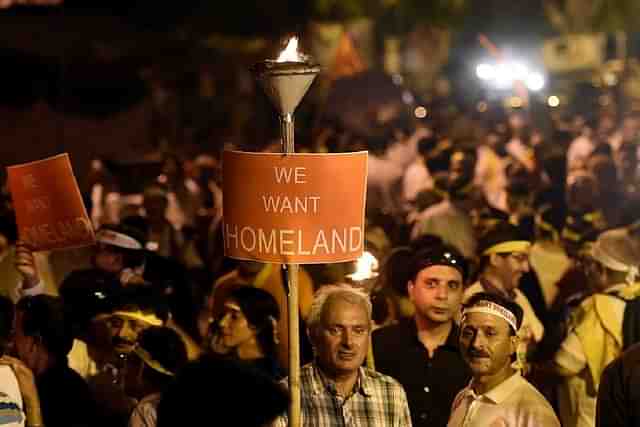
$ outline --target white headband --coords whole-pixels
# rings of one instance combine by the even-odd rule
[[[111,230],[105,229],[100,229],[96,234],[96,240],[99,242],[110,245],[126,249],[139,250],[143,249],[142,245],[135,239],[125,234]]]
[[[471,307],[464,309],[461,323],[464,323],[466,316],[470,313],[478,313],[491,314],[499,317],[505,320],[513,329],[516,333],[518,330],[516,316],[510,311],[502,306],[490,301],[480,300]]]

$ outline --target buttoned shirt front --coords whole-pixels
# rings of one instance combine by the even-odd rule
[[[402,386],[392,378],[366,368],[360,368],[357,381],[351,395],[345,398],[338,395],[335,384],[324,375],[313,362],[301,368],[300,380],[301,394],[301,425],[308,427],[412,427],[407,400]],[[283,427],[288,425],[287,417],[283,415],[274,422],[273,427]]]
[[[516,372],[510,377],[486,393],[479,395],[474,392],[471,384],[461,391],[454,401],[448,427],[560,427],[560,424],[551,406],[537,389]]]
[[[458,343],[459,329],[454,323],[445,343],[437,348],[430,357],[428,351],[419,339],[415,320],[411,318],[375,331],[372,338],[375,366],[377,370],[398,380],[405,390],[409,402],[413,427],[445,427],[448,420],[451,406],[458,392],[466,386],[471,378],[471,374],[459,351]]]

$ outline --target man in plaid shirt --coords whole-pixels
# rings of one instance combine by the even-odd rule
[[[362,366],[367,354],[371,331],[371,304],[367,294],[347,285],[329,285],[322,288],[316,293],[308,319],[308,332],[314,348],[315,360],[301,369],[301,411],[302,425],[306,427],[411,427],[411,418],[405,393],[401,385],[394,379]],[[287,416],[283,415],[276,420],[274,427],[288,426]]]

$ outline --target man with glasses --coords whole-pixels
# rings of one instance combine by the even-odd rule
[[[540,341],[544,333],[544,328],[526,296],[518,288],[521,277],[530,270],[528,260],[530,244],[529,240],[518,227],[503,221],[487,231],[480,240],[479,245],[480,260],[478,281],[465,290],[463,302],[467,302],[474,294],[481,292],[500,295],[516,303],[523,309],[524,315],[522,325],[518,333],[521,342],[518,354],[523,355],[531,345]]]

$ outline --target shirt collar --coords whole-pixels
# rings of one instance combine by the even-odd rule
[[[482,395],[477,395],[472,388],[473,379],[469,384],[467,394],[474,398],[481,398],[485,400],[488,400],[495,404],[500,404],[506,400],[509,396],[513,394],[515,390],[518,386],[521,379],[521,374],[517,371],[501,383]]]
[[[314,361],[311,386],[312,394],[317,395],[322,394],[323,391],[327,391],[333,395],[337,395],[337,391],[335,386],[335,382],[327,377],[322,371],[318,365]],[[367,375],[366,370],[361,366],[358,371],[358,376],[354,388],[354,393],[357,392],[367,397],[372,396],[372,379]]]
[[[460,349],[459,348],[459,328],[455,321],[452,321],[452,326],[450,331],[444,344],[438,348],[456,350]],[[415,319],[411,318],[412,319],[408,320],[412,335],[417,343],[422,349],[424,346],[419,340],[416,322],[415,323]]]

